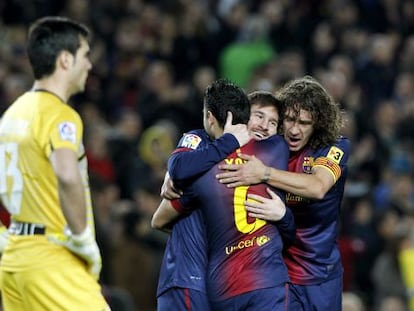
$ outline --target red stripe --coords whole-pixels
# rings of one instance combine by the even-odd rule
[[[186,308],[186,310],[191,311],[191,304],[190,293],[188,288],[185,288],[184,291],[184,296]]]
[[[182,147],[180,148],[178,148],[174,150],[171,154],[179,153],[181,152],[190,151],[194,149]]]

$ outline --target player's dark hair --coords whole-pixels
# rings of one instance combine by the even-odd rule
[[[221,128],[223,128],[226,120],[228,111],[232,112],[233,116],[233,124],[244,123],[245,125],[248,121],[250,116],[250,106],[248,98],[243,89],[226,79],[220,79],[215,81],[207,87],[204,97],[204,108],[212,113],[217,120]]]
[[[87,27],[66,17],[54,16],[49,16],[38,19],[30,26],[28,34],[27,52],[29,60],[30,61],[35,79],[39,79],[54,73],[56,60],[59,54],[63,51],[67,51],[72,54],[75,55],[80,46],[80,37],[88,38],[89,32]]]
[[[277,99],[275,95],[270,92],[261,90],[257,90],[259,91],[254,91],[248,94],[248,98],[251,106],[256,105],[260,107],[268,107],[270,106],[275,108],[279,116],[279,119],[277,131],[279,133],[281,133],[283,129],[283,119],[285,112],[285,108],[283,103],[281,100]]]
[[[334,143],[340,135],[340,131],[343,125],[343,113],[339,106],[319,82],[311,76],[306,76],[293,80],[289,82],[276,92],[276,97],[281,100],[287,109],[292,109],[296,117],[298,117],[301,109],[308,111],[311,115],[314,123],[314,131],[312,136],[309,141],[311,148],[316,149],[320,147],[330,145]]]

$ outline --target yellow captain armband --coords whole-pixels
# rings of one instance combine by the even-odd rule
[[[8,243],[8,229],[3,225],[1,225],[0,228],[0,253],[4,253],[3,252],[5,248]]]

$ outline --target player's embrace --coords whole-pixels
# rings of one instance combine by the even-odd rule
[[[343,308],[341,303],[342,291],[342,277],[343,271],[340,254],[337,243],[337,235],[339,231],[339,218],[347,171],[347,163],[350,152],[350,140],[340,135],[340,131],[343,124],[342,114],[339,106],[327,92],[320,83],[309,75],[289,82],[276,93],[276,97],[285,105],[286,111],[283,122],[285,138],[289,146],[289,172],[272,168],[252,155],[239,155],[247,163],[243,165],[223,165],[219,167],[225,171],[217,175],[221,183],[227,183],[229,187],[239,187],[260,182],[265,176],[268,184],[287,192],[286,202],[293,212],[297,228],[295,243],[283,254],[291,281],[289,288],[289,311],[339,311]],[[245,207],[250,216],[270,220],[275,219],[269,206],[257,204],[253,205],[247,202]]]
[[[204,222],[207,239],[207,292],[212,310],[286,310],[286,284],[288,280],[287,270],[282,258],[283,238],[290,236],[290,240],[294,238],[295,230],[292,212],[285,207],[282,193],[264,184],[260,184],[247,187],[228,188],[220,184],[215,177],[219,172],[218,165],[210,165],[219,155],[214,144],[207,143],[202,149],[198,149],[194,142],[210,141],[202,132],[192,132],[190,140],[185,135],[176,152],[180,152],[188,160],[192,157],[202,167],[211,166],[205,171],[178,185],[183,191],[183,195],[179,198],[171,201],[163,200],[153,217],[152,223],[154,228],[163,228],[177,219],[181,214],[198,213],[199,231],[204,231]],[[236,163],[240,166],[243,161],[238,157],[238,151],[254,154],[270,166],[287,170],[288,148],[282,137],[276,135],[260,141],[247,138],[247,143],[240,146],[233,136],[223,133],[227,112],[231,111],[229,124],[233,115],[235,123],[247,123],[250,116],[249,109],[250,104],[247,97],[242,90],[231,83],[219,80],[208,87],[205,94],[203,114],[205,131],[211,139],[219,139],[226,135],[228,142],[233,141],[236,145],[220,163]],[[248,216],[243,205],[250,195],[260,195],[266,198],[262,200],[278,211],[278,216],[274,223],[254,218]],[[174,167],[169,160],[169,170],[173,177],[179,175],[180,167]],[[189,231],[184,239],[194,239],[193,233]],[[202,158],[198,160],[200,154],[206,155],[209,159]],[[195,249],[194,254],[200,254],[199,250]],[[175,238],[176,242],[186,243]],[[183,228],[182,223],[177,230]],[[185,151],[190,148],[197,150]],[[195,134],[199,139],[193,139]]]

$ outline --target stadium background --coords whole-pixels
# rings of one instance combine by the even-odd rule
[[[399,269],[397,255],[402,244],[410,235],[413,240],[414,211],[414,2],[409,0],[394,1],[390,0],[256,0],[171,0],[167,1],[121,0],[1,0],[0,5],[0,114],[20,94],[31,87],[32,78],[25,54],[26,27],[36,18],[47,15],[65,15],[86,23],[94,31],[91,43],[93,68],[88,79],[86,92],[73,98],[72,102],[83,118],[85,125],[85,145],[89,160],[91,184],[95,209],[98,237],[104,260],[102,283],[115,310],[155,310],[155,291],[159,266],[167,236],[150,229],[150,218],[159,201],[159,191],[164,176],[166,160],[181,133],[189,129],[202,127],[201,116],[203,89],[217,77],[227,77],[242,86],[247,92],[258,89],[274,91],[287,80],[309,73],[321,81],[346,112],[348,122],[342,133],[352,139],[353,149],[349,164],[350,171],[342,209],[342,227],[339,241],[345,269],[344,286],[346,302],[359,299],[367,310],[391,310],[389,306],[401,302],[406,292],[403,280],[404,272]]]

